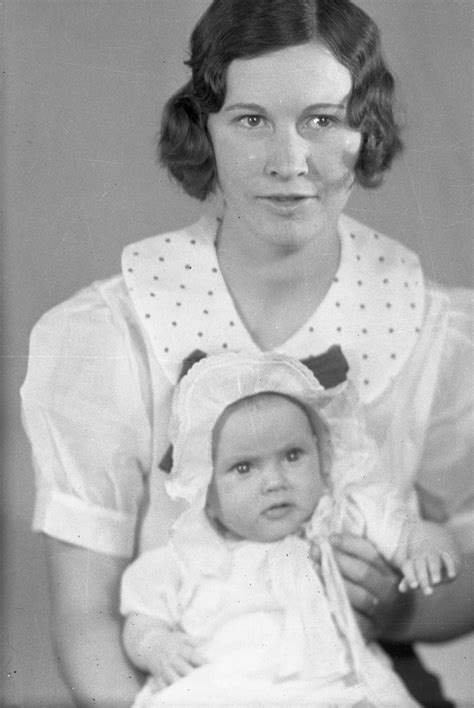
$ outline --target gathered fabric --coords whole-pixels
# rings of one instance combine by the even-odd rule
[[[153,695],[148,684],[138,696],[135,706],[149,708],[162,705],[226,705],[223,692],[225,685],[232,705],[248,705],[257,700],[263,705],[330,705],[360,705],[375,706],[416,706],[392,670],[388,661],[376,645],[366,645],[357,627],[331,547],[326,536],[330,532],[326,510],[318,507],[309,525],[302,532],[273,543],[229,540],[218,535],[202,511],[189,510],[175,523],[168,546],[145,553],[126,570],[123,581],[121,613],[142,612],[168,623],[175,623],[194,639],[208,663],[159,693]],[[310,557],[311,543],[319,545],[322,560],[315,566]]]

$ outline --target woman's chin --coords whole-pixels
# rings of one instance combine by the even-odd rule
[[[224,215],[224,224],[233,222],[241,232],[247,248],[251,250],[253,240],[256,245],[268,244],[271,248],[280,248],[290,252],[297,251],[312,242],[323,242],[327,244],[333,239],[337,239],[337,222],[342,209],[329,209],[321,201],[309,200],[308,204],[300,208],[284,205],[268,206],[258,204],[258,209],[251,205],[246,212],[242,209],[237,218],[232,218],[232,214]]]

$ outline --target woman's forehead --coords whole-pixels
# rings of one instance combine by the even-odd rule
[[[287,103],[294,106],[317,104],[328,104],[343,105],[347,102],[352,86],[352,78],[349,70],[340,63],[327,48],[320,44],[314,42],[287,48],[252,58],[235,60],[230,64],[227,75],[227,84],[226,97],[223,110],[227,110],[236,104],[248,104],[253,103],[271,107]]]

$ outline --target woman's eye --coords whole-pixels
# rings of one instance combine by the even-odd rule
[[[286,452],[286,458],[288,462],[295,462],[299,460],[302,454],[302,450],[301,450],[297,448],[292,448]]]
[[[319,128],[317,129],[324,128],[333,127],[339,121],[335,116],[325,115],[318,115],[310,118],[307,125],[312,128]]]
[[[241,462],[237,464],[232,468],[232,469],[236,471],[239,475],[244,475],[249,473],[250,471],[250,463],[246,462]]]
[[[262,126],[264,120],[261,116],[257,115],[247,115],[239,118],[237,122],[247,128],[258,128]]]

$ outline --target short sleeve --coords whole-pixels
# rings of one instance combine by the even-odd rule
[[[454,532],[464,551],[472,551],[474,544],[474,512],[473,435],[474,427],[473,404],[474,383],[472,335],[472,293],[464,290],[450,292],[451,308],[445,336],[445,344],[439,370],[438,378],[418,476],[418,492],[423,515],[435,521],[447,522]]]
[[[120,604],[120,613],[125,616],[134,613],[142,614],[159,619],[170,625],[178,624],[181,616],[179,601],[181,583],[180,570],[176,558],[169,547],[163,547],[143,553],[139,558],[129,565],[122,577]]]
[[[144,489],[144,479],[150,468],[151,437],[146,362],[137,332],[127,314],[123,286],[118,278],[88,288],[43,316],[32,331],[27,376],[21,392],[24,425],[32,446],[36,480],[36,498],[33,529],[67,542],[107,554],[129,557],[134,553],[136,520]]]

